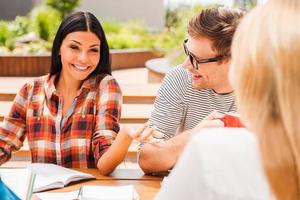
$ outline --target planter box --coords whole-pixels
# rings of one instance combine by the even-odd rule
[[[112,69],[115,70],[121,69],[134,68],[145,67],[145,62],[150,59],[162,57],[162,53],[157,52],[148,50],[125,49],[124,49],[125,50],[120,49],[120,50],[110,50],[112,62]]]
[[[0,76],[38,76],[46,74],[49,72],[50,62],[50,56],[45,55],[41,56],[38,56],[30,55],[28,56],[0,56]]]
[[[50,68],[50,55],[27,55],[25,56],[0,56],[0,76],[27,76],[31,77],[44,75],[48,73]],[[127,49],[123,50],[111,50],[112,68],[113,70],[131,68],[144,67],[146,61],[150,59],[155,58],[161,57],[161,54],[153,51],[145,50],[138,50]]]

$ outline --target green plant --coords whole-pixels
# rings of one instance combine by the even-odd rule
[[[12,51],[15,49],[15,42],[14,38],[11,38],[7,39],[5,43],[5,48],[6,46],[7,50]]]
[[[103,23],[103,27],[106,34],[107,38],[110,48],[114,49],[135,48],[153,48],[151,37],[152,33],[148,32],[146,26],[143,21],[131,20],[126,23],[109,22],[107,21]]]
[[[109,45],[111,49],[138,48],[151,49],[166,53],[171,63],[174,65],[181,63],[185,57],[182,48],[182,42],[187,36],[186,29],[188,22],[195,12],[199,12],[201,9],[206,8],[199,5],[194,7],[182,6],[167,9],[165,28],[160,31],[154,31],[148,28],[144,22],[140,20],[131,20],[125,23],[119,23],[112,21],[106,21],[102,22],[103,28],[106,34]],[[0,46],[6,45],[4,51],[9,50],[15,52],[26,51],[32,53],[50,51],[52,43],[58,27],[64,15],[70,12],[79,4],[80,0],[44,0],[44,5],[36,7],[32,10],[28,16],[22,17],[17,17],[13,22],[8,22],[0,21]],[[27,33],[31,31],[34,31],[38,37],[42,39],[28,44],[22,44],[22,47],[18,46],[15,49],[14,37],[16,37]]]
[[[24,50],[25,51],[29,53],[40,54],[46,53],[50,51],[51,49],[52,42],[49,49],[49,42],[45,41],[41,41],[39,42],[32,42],[28,44]]]
[[[178,12],[178,8],[174,9],[169,7],[166,9],[165,20],[165,26],[167,29],[171,29],[171,27],[178,26],[179,22],[180,24],[180,19],[177,12]]]
[[[59,11],[62,15],[62,17],[63,17],[69,14],[80,4],[80,0],[45,0],[45,4]]]
[[[46,6],[40,6],[33,9],[30,14],[31,17],[32,27],[35,33],[42,39],[48,41],[52,41],[54,38],[57,30],[61,21],[62,20],[61,15],[58,11],[50,7]]]
[[[10,32],[8,28],[8,23],[4,21],[0,21],[0,45],[5,45],[6,42],[11,36]]]
[[[170,20],[166,20],[165,24],[166,30],[165,28],[164,32],[158,40],[156,40],[157,45],[158,45],[166,51],[166,56],[171,64],[172,65],[177,65],[183,61],[185,57],[183,53],[182,46],[182,42],[187,36],[187,32],[186,28],[189,20],[194,14],[195,10],[189,6],[181,5],[177,7],[168,8],[166,18]]]
[[[118,23],[114,21],[104,21],[103,23],[102,21],[102,26],[106,34],[115,33],[119,33],[120,30],[122,25],[120,24],[122,23]]]
[[[28,17],[24,16],[16,16],[15,20],[11,22],[9,28],[13,36],[20,36],[25,34],[29,32],[30,26],[30,19]]]

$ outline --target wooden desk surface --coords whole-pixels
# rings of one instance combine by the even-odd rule
[[[83,185],[93,185],[110,186],[133,185],[137,191],[139,195],[141,200],[150,200],[154,199],[155,195],[156,195],[160,188],[163,177],[155,176],[149,176],[144,174],[141,169],[117,169],[109,176],[104,176],[100,174],[96,169],[73,169],[83,172],[93,174],[96,178],[96,180],[83,181],[83,182],[71,184],[68,186],[61,189],[51,190],[51,192],[67,192],[77,190]]]
[[[93,185],[110,186],[133,185],[137,191],[139,195],[141,200],[152,200],[155,196],[159,190],[161,186],[162,176],[149,176],[144,174],[141,169],[117,169],[109,176],[104,176],[99,173],[97,169],[85,169],[73,168],[76,170],[94,175],[96,178],[96,180],[85,180],[78,182],[74,182],[63,188],[47,191],[50,192],[68,192],[78,190],[81,186],[86,185]],[[13,166],[8,168],[14,168]],[[14,167],[19,167],[18,165]],[[35,199],[37,198],[32,198]]]
[[[50,191],[53,192],[71,192],[69,191],[79,190],[80,187],[84,185],[91,185],[110,186],[132,185],[133,185],[138,193],[140,197],[141,200],[153,200],[156,195],[158,192],[161,186],[160,180],[122,180],[114,179],[116,180],[109,179],[107,180],[93,180],[72,184],[68,186],[61,189],[53,190]]]

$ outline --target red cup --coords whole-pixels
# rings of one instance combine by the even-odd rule
[[[245,126],[241,123],[240,118],[238,115],[230,113],[226,113],[223,118],[220,118],[221,122],[222,120],[224,124],[224,127],[234,127],[238,128],[243,127]]]

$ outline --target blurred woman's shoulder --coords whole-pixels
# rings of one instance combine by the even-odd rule
[[[256,199],[256,197],[263,197],[270,196],[269,187],[263,170],[263,166],[261,162],[258,143],[255,135],[246,129],[242,128],[212,128],[208,129],[204,129],[197,134],[193,139],[190,145],[194,146],[194,152],[200,162],[203,176],[207,186],[208,187],[220,194],[224,194],[228,193],[234,199],[240,197],[246,197],[250,199]]]

